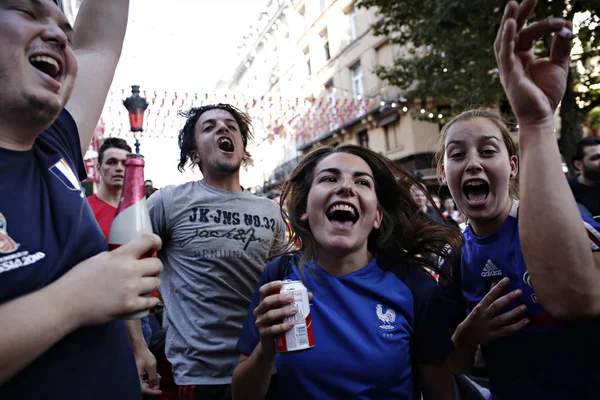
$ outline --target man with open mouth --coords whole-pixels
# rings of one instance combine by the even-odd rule
[[[124,322],[115,318],[155,306],[158,300],[143,295],[158,288],[161,263],[156,259],[138,260],[141,255],[160,246],[160,239],[154,235],[142,237],[109,253],[105,240],[82,192],[80,181],[87,178],[82,155],[87,149],[99,118],[120,56],[128,18],[129,0],[83,1],[74,30],[54,0],[2,0],[0,4],[0,190],[0,337],[0,399],[106,399],[127,400],[141,398],[140,380]]]
[[[241,111],[227,104],[218,104],[194,108],[185,114],[187,120],[179,135],[181,154],[179,169],[183,170],[188,163],[200,169],[203,179],[178,186],[167,186],[149,197],[148,204],[154,231],[166,244],[158,254],[166,267],[161,277],[168,329],[165,353],[173,367],[174,378],[180,399],[231,399],[231,379],[238,356],[235,348],[253,292],[269,255],[284,243],[285,229],[279,206],[269,199],[255,196],[240,186],[240,167],[248,161],[247,144],[252,137],[250,121]]]

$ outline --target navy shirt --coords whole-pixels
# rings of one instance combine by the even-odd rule
[[[565,322],[556,320],[549,315],[539,302],[533,289],[522,254],[518,226],[518,202],[515,201],[509,216],[495,232],[485,237],[476,237],[470,226],[464,231],[465,241],[462,251],[462,292],[466,300],[467,313],[471,311],[489,291],[492,283],[508,277],[511,281],[504,294],[517,289],[522,289],[523,295],[501,312],[505,312],[522,304],[527,306],[527,317],[530,321],[529,325],[519,332],[503,339],[493,341],[481,347],[491,379],[493,400],[543,399],[562,400],[591,400],[600,398],[600,347],[597,342],[600,332],[600,319]],[[592,250],[598,251],[600,242],[599,225],[585,216],[581,229],[587,229]]]
[[[585,185],[579,182],[577,177],[573,177],[568,181],[576,201],[584,206],[591,213],[592,217],[600,217],[600,183],[596,183],[595,185]]]
[[[306,283],[314,295],[310,308],[315,342],[315,347],[308,351],[276,356],[279,385],[283,399],[335,399],[350,398],[373,399],[414,399],[412,364],[428,364],[448,357],[453,348],[444,323],[440,291],[435,282],[428,274],[415,268],[406,267],[407,282],[416,283],[425,296],[419,296],[423,301],[415,301],[414,293],[392,272],[381,269],[376,258],[363,268],[344,276],[333,276],[314,263],[314,277],[305,269]],[[253,311],[259,302],[259,287],[268,282],[279,279],[279,258],[267,265],[255,291],[237,348],[240,353],[250,356],[259,341]],[[299,268],[294,264],[285,279],[300,280]],[[419,310],[420,322],[416,324],[415,309]]]
[[[20,152],[0,148],[0,260],[0,304],[43,288],[62,276],[77,264],[107,249],[103,235],[83,194],[79,182],[86,177],[80,147],[78,132],[75,122],[67,111],[63,110],[55,123],[38,137],[32,149]],[[0,399],[105,399],[128,400],[142,397],[132,350],[123,321],[114,321],[107,324],[83,328],[69,334],[0,388]],[[103,293],[98,293],[99,300]]]

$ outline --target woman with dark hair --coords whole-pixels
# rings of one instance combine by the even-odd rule
[[[447,304],[441,290],[425,268],[444,274],[428,254],[446,258],[449,246],[453,251],[459,251],[462,236],[455,229],[431,222],[418,208],[410,195],[410,186],[416,180],[385,157],[363,147],[346,145],[316,149],[303,159],[282,187],[281,204],[287,205],[294,236],[290,240],[300,239],[301,249],[287,267],[280,258],[268,264],[257,287],[238,346],[241,356],[232,381],[234,398],[265,398],[276,362],[280,393],[289,399],[324,398],[391,398],[410,399],[423,393],[424,399],[453,399],[452,381],[447,357],[452,351],[446,318]],[[274,338],[294,328],[293,324],[282,322],[283,318],[295,314],[296,310],[286,306],[291,300],[285,295],[278,294],[283,279],[301,280],[314,295],[310,309],[316,346],[311,350],[291,355],[276,355]]]

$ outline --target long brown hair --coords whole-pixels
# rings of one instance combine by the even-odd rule
[[[510,134],[507,121],[498,114],[484,109],[473,109],[465,111],[451,119],[442,129],[436,147],[435,159],[436,163],[438,180],[439,178],[441,181],[442,173],[441,173],[445,155],[445,143],[448,131],[456,123],[470,120],[476,118],[485,118],[495,125],[499,130],[510,157],[518,155],[518,147]],[[518,170],[516,176],[510,179],[509,190],[511,198],[518,199]]]
[[[317,243],[307,222],[301,220],[301,216],[306,212],[308,195],[311,188],[317,164],[327,156],[337,153],[348,153],[359,157],[367,163],[373,172],[376,195],[383,214],[380,228],[372,230],[368,238],[368,251],[381,255],[392,260],[407,262],[414,266],[426,267],[447,277],[447,270],[441,271],[436,258],[441,257],[448,262],[450,248],[452,254],[459,254],[462,243],[462,236],[459,231],[452,227],[435,223],[419,210],[410,193],[410,187],[414,184],[423,187],[412,175],[387,158],[364,147],[353,145],[343,145],[338,147],[324,147],[316,149],[303,158],[282,186],[280,204],[288,207],[282,207],[283,216],[289,221],[293,232],[289,239],[287,250],[299,239],[302,255],[298,265],[301,275],[306,261],[316,259],[318,250]],[[307,263],[311,271],[311,263]]]

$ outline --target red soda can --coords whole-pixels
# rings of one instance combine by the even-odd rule
[[[294,326],[291,330],[276,338],[276,351],[280,353],[284,353],[308,350],[315,346],[308,294],[307,290],[301,281],[297,281],[285,280],[279,294],[289,294],[293,296],[293,301],[286,307],[297,307],[297,314],[287,317],[283,321],[284,323],[291,322],[295,322]]]
[[[144,178],[144,164],[143,156],[135,154],[128,154],[125,163],[124,184],[123,182],[122,196],[119,203],[116,214],[110,229],[108,245],[109,250],[113,250],[143,234],[153,232],[146,201]],[[148,315],[148,309],[125,317],[125,319],[137,319]],[[152,257],[152,251],[150,253],[141,258]]]

